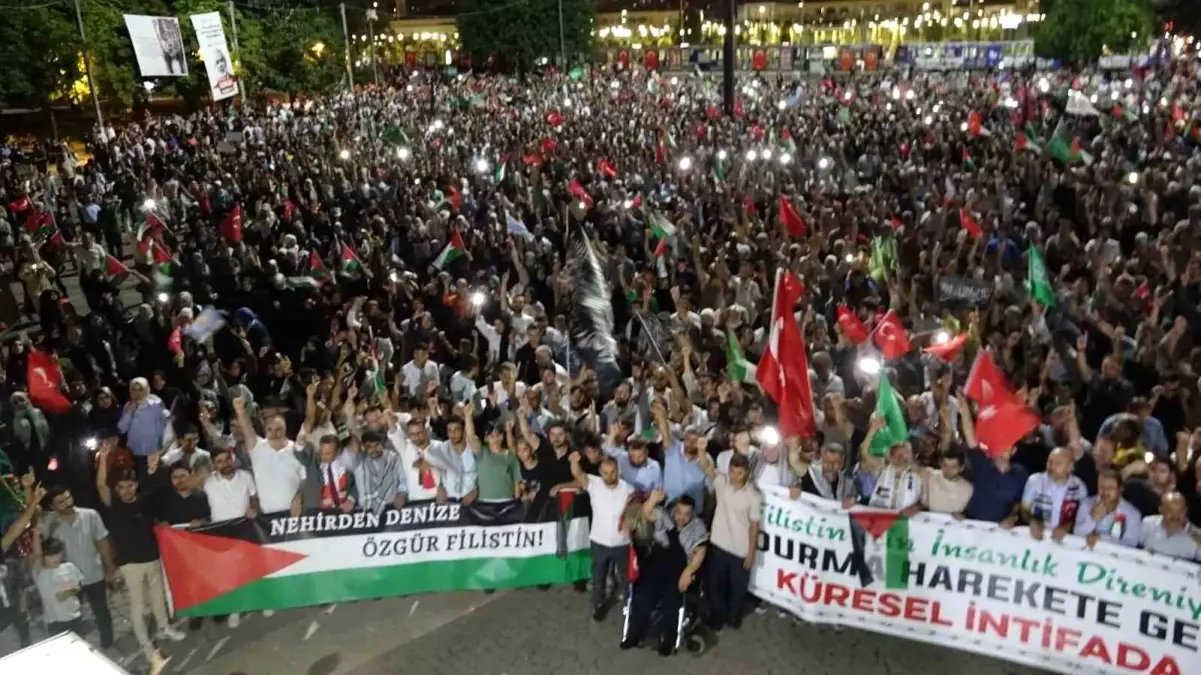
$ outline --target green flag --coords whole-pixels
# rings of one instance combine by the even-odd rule
[[[503,159],[497,163],[494,179],[495,183],[500,184],[504,182],[506,176],[507,160]]]
[[[398,125],[392,125],[383,131],[381,138],[386,145],[399,147],[400,146],[406,146],[410,145],[410,141],[402,127]]]
[[[869,261],[869,277],[878,282],[884,279],[887,275],[888,270],[896,270],[898,257],[896,240],[891,237],[882,237],[878,236],[872,238]]]
[[[837,120],[840,125],[845,125],[850,123],[850,114],[849,109],[845,106],[840,106],[837,113]]]
[[[728,376],[732,381],[741,383],[754,381],[756,377],[756,367],[747,360],[734,332],[730,330],[727,334],[727,348],[726,352],[727,362],[726,368]]]
[[[580,80],[584,74],[584,69],[580,66],[577,65],[568,71],[567,75],[571,80],[576,81]]]
[[[887,454],[889,448],[893,445],[907,440],[909,432],[906,424],[903,410],[893,389],[887,378],[886,371],[881,369],[877,394],[876,414],[882,417],[885,421],[885,425],[874,435],[869,450],[872,456],[883,457]]]
[[[1053,307],[1056,303],[1055,292],[1049,280],[1044,262],[1040,253],[1036,247],[1032,245],[1029,250],[1028,257],[1028,268],[1027,285],[1028,291],[1034,300],[1044,307]]]

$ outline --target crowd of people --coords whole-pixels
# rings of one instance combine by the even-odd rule
[[[158,640],[184,637],[168,613],[153,526],[194,524],[301,509],[379,510],[417,500],[535,500],[573,488],[589,495],[594,576],[588,611],[603,620],[611,577],[625,578],[631,528],[622,526],[630,499],[638,499],[652,539],[623,648],[648,639],[652,609],[670,616],[697,581],[706,584],[707,620],[716,628],[741,626],[764,486],[777,486],[840,502],[1028,526],[1033,537],[1081,536],[1190,560],[1201,559],[1201,278],[1201,170],[1194,63],[1181,62],[1147,71],[895,73],[800,79],[776,74],[741,79],[732,115],[723,112],[719,81],[701,74],[599,69],[519,77],[460,75],[429,88],[425,73],[395,73],[387,85],[339,95],[145,118],[105,127],[90,140],[88,162],[64,152],[33,163],[14,145],[1,151],[0,320],[38,323],[4,343],[0,443],[10,480],[0,626],[16,625],[26,643],[34,604],[50,631],[81,630],[82,598],[90,606],[103,648],[114,641],[108,596],[123,582],[138,642],[150,657]],[[777,433],[776,404],[748,373],[770,346],[776,270],[788,270],[805,286],[795,314],[808,354],[816,433],[803,437]],[[1040,422],[1012,447],[983,449],[975,436],[978,411],[961,389],[981,352],[988,352]],[[581,344],[570,228],[582,228],[604,276],[619,378],[609,381],[591,335]],[[884,359],[883,371],[910,431],[881,454],[869,450],[887,422],[875,413],[881,377],[861,364],[883,357],[864,333],[896,318],[910,348]],[[1033,298],[1027,291],[1031,254],[1045,261],[1053,296]],[[675,625],[661,620],[662,654],[672,653]],[[955,335],[956,349],[924,350]],[[67,291],[75,274],[83,300]]]

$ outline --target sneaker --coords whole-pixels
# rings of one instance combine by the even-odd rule
[[[227,622],[228,627],[232,629],[238,628],[240,624],[240,613],[233,613],[228,615]]]
[[[620,650],[628,650],[639,646],[639,642],[632,639],[627,638],[622,640],[620,644]]]
[[[186,634],[182,631],[176,628],[170,626],[166,626],[159,631],[158,635],[175,642],[179,642],[186,639]]]
[[[273,610],[264,610],[262,613],[265,618],[269,618],[275,615],[275,611]]]
[[[605,617],[605,609],[604,605],[601,605],[594,607],[591,615],[593,622],[602,622]]]

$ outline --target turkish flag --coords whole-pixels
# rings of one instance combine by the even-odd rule
[[[65,414],[71,407],[71,403],[66,397],[62,390],[62,374],[58,364],[49,354],[36,350],[31,350],[28,358],[27,369],[27,384],[32,404],[46,412],[57,414]]]
[[[982,236],[982,230],[978,221],[976,221],[969,210],[965,208],[960,208],[960,224],[973,238],[978,239]]]
[[[996,457],[1012,447],[1040,423],[1040,418],[1033,410],[1014,395],[1010,394],[1008,398],[983,405],[979,408],[975,425],[977,442],[989,457]]]
[[[563,121],[562,115],[556,111],[548,111],[545,116],[545,120],[548,125],[556,127],[562,125]]]
[[[895,311],[890,310],[884,316],[876,327],[874,335],[875,342],[887,359],[895,359],[905,355],[911,350],[911,343]]]
[[[594,204],[594,200],[577,180],[573,179],[569,185],[569,189],[572,195],[581,201],[585,206],[587,208],[591,209]]]
[[[223,238],[232,243],[239,243],[243,240],[242,229],[242,214],[240,205],[235,205],[233,209],[229,212],[223,220],[220,226],[221,234]]]
[[[861,344],[867,341],[869,336],[868,330],[861,320],[844,304],[840,304],[837,308],[837,325],[841,329],[842,333],[852,344],[857,345]]]
[[[779,204],[780,218],[790,234],[795,237],[802,237],[806,235],[807,231],[807,227],[805,221],[798,213],[790,201],[786,196],[781,195],[779,198]]]
[[[932,344],[924,348],[923,351],[949,363],[954,361],[958,355],[966,341],[968,335],[966,331],[944,342]]]
[[[800,281],[791,271],[779,270],[777,273],[768,348],[758,364],[756,376],[765,393],[777,403],[779,410],[779,430],[783,438],[810,437],[815,433],[813,398],[809,377],[809,370],[805,345],[794,315],[794,308],[803,291]]]
[[[996,364],[989,352],[981,350],[978,354],[970,372],[964,388],[965,396],[983,406],[998,404],[1015,398],[1015,394],[1005,376]]]

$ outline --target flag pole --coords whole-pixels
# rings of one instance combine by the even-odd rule
[[[239,61],[241,56],[236,22],[234,0],[229,0],[228,5],[228,10],[231,28],[231,34],[234,50],[238,55]],[[238,87],[243,109],[246,107],[246,95],[244,78],[238,75],[237,80]]]
[[[74,6],[81,43],[86,75],[100,132],[101,143],[107,147],[108,141],[107,134],[105,130],[103,117],[99,100],[99,94],[94,79],[90,54],[87,43],[80,5],[80,0],[74,0]]]

